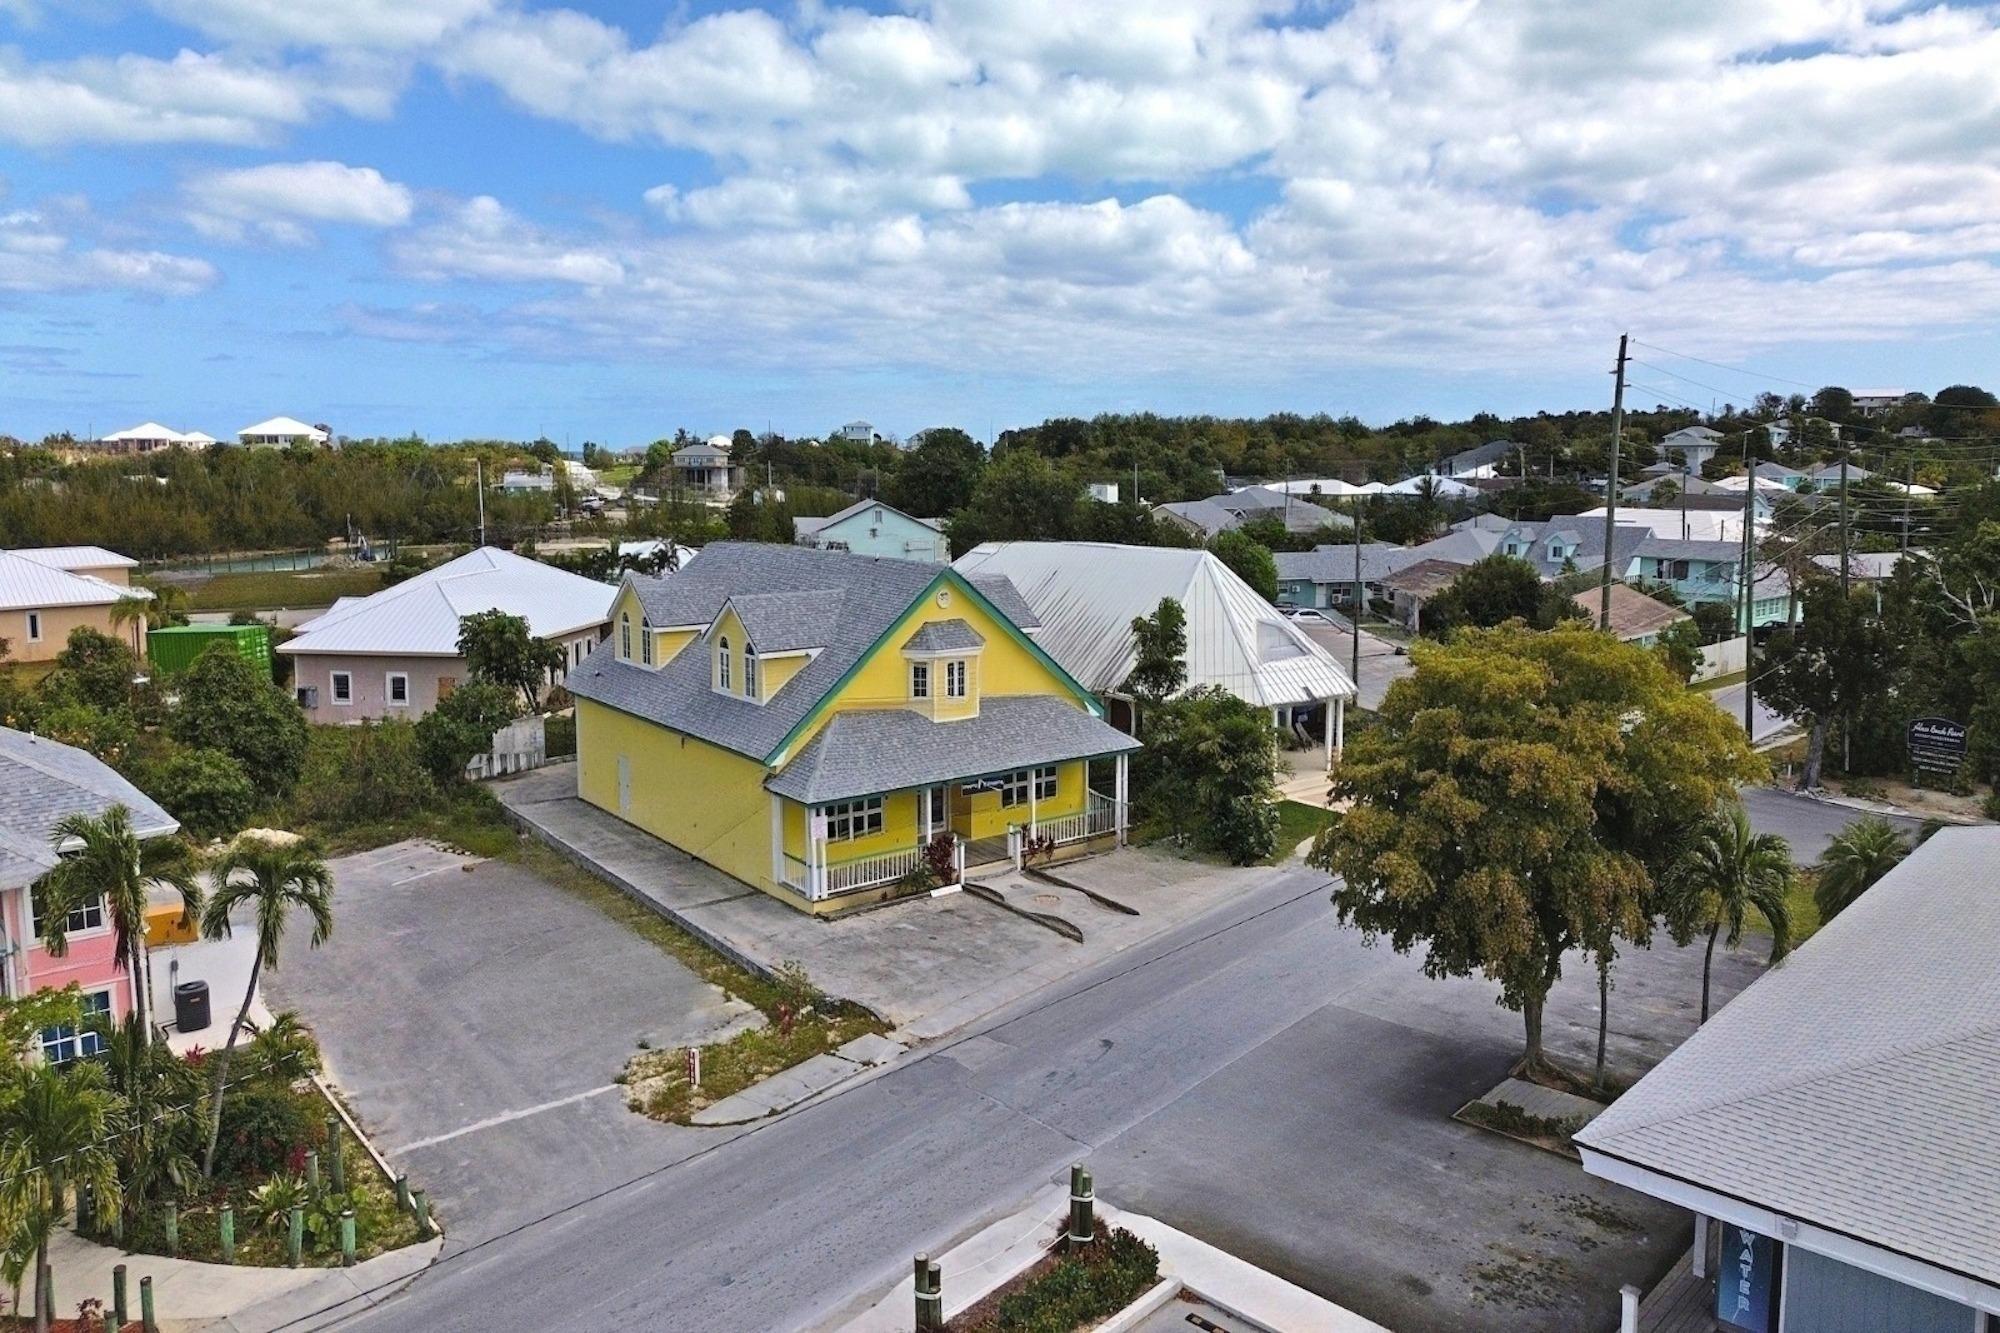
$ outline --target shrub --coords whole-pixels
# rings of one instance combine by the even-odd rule
[[[217,1175],[226,1178],[260,1178],[296,1168],[306,1151],[322,1148],[325,1131],[323,1116],[314,1100],[285,1086],[250,1084],[234,1089],[224,1098],[216,1162]]]
[[[464,684],[440,701],[434,710],[415,724],[417,741],[432,778],[441,785],[450,785],[462,779],[467,763],[490,748],[494,733],[511,722],[518,713],[515,691],[488,681],[475,680]]]
[[[247,825],[257,803],[256,791],[241,765],[231,755],[216,749],[185,749],[176,751],[149,769],[141,786],[179,820],[190,837],[205,840],[233,833]]]
[[[413,726],[403,721],[368,722],[358,726],[315,728],[294,799],[295,812],[305,821],[327,825],[364,823],[417,813],[433,804],[438,796]]]
[[[174,738],[190,748],[225,751],[270,790],[287,793],[299,777],[307,748],[307,725],[294,702],[265,674],[243,658],[231,645],[219,643],[201,653],[178,681],[180,701],[168,727]]]
[[[1052,1268],[1000,1301],[991,1327],[1011,1333],[1070,1333],[1104,1319],[1131,1304],[1159,1280],[1159,1258],[1156,1249],[1122,1227],[1103,1235],[1079,1252],[1063,1256]]]
[[[545,719],[545,752],[549,759],[571,757],[576,754],[576,724],[573,716],[550,716]]]
[[[1987,819],[2000,822],[2000,787],[1994,787],[1985,798],[1982,804],[1982,814]]]

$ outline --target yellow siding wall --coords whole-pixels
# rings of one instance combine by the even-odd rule
[[[672,660],[683,649],[698,638],[700,632],[696,630],[680,629],[682,630],[656,631],[656,664],[663,666]]]
[[[963,659],[937,659],[934,664],[931,709],[931,716],[937,721],[948,721],[968,719],[978,716],[981,693],[981,674],[982,653],[969,654]],[[963,660],[966,665],[966,695],[962,698],[952,698],[946,693],[949,662],[954,660]]]
[[[763,697],[767,700],[773,697],[811,661],[810,655],[802,653],[769,658],[760,658],[760,678]]]
[[[577,703],[579,791],[583,798],[746,882],[775,891],[771,873],[770,795],[761,786],[765,771],[757,762],[581,698]],[[630,809],[619,811],[618,763],[622,755],[630,765]]]

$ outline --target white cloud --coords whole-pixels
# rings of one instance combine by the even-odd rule
[[[78,204],[58,200],[40,208],[22,209],[0,214],[0,291],[53,292],[113,289],[160,296],[189,296],[212,286],[219,277],[213,266],[202,259],[153,251],[76,244],[70,230],[89,223],[87,212]]]
[[[312,0],[152,0],[153,7],[163,14],[221,39],[307,46],[403,49],[428,46],[469,21],[493,11],[493,0]]]
[[[393,228],[409,221],[413,208],[412,192],[405,185],[385,179],[377,169],[327,161],[280,163],[209,173],[190,181],[185,188],[190,222],[207,236],[234,242],[253,234],[281,244],[303,244],[313,239],[307,223],[331,223]]]
[[[603,249],[554,239],[489,196],[481,196],[464,203],[448,219],[401,237],[392,249],[399,266],[415,277],[435,280],[469,278],[514,283],[560,283],[593,286],[615,285],[625,277],[620,262]]]

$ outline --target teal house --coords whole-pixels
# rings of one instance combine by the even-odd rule
[[[878,500],[862,500],[828,517],[795,517],[795,544],[825,550],[842,551],[854,554],[943,564],[950,560],[948,542],[939,520],[916,518]]]

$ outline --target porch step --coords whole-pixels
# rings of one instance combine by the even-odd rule
[[[1004,873],[975,880],[968,870],[966,890],[1076,942],[1122,918],[1123,914],[1075,888],[1039,877],[1031,879],[1007,867]]]

